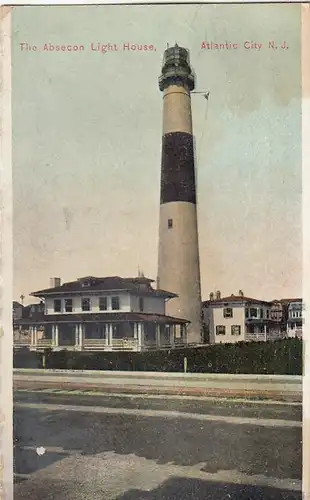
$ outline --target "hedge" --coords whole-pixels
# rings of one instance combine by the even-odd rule
[[[13,368],[27,368],[31,369],[42,368],[42,354],[35,352],[31,351],[26,347],[19,350],[13,352]]]
[[[282,375],[286,374],[295,375],[302,375],[302,341],[298,339],[286,339],[273,342],[242,342],[235,344],[206,345],[202,347],[171,350],[163,350],[140,352],[77,352],[64,350],[57,352],[46,350],[44,356],[40,355],[41,359],[40,366],[50,369],[101,370],[138,371],[182,372],[186,356],[188,371],[194,373],[276,374]],[[21,367],[22,353],[14,359],[14,367]],[[26,363],[27,355],[23,354],[24,358]]]

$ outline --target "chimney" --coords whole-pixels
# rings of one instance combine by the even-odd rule
[[[244,294],[242,290],[240,288],[239,292],[239,296],[241,297],[244,297]]]
[[[61,278],[57,277],[53,277],[51,278],[50,278],[49,282],[50,288],[54,288],[62,286],[61,285]]]
[[[213,301],[214,299],[214,293],[210,293],[209,297],[210,301]]]
[[[218,291],[216,291],[216,300],[220,300],[221,298],[221,293],[218,289]]]

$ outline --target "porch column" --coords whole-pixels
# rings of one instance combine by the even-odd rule
[[[175,344],[175,339],[173,327],[172,327],[169,325],[168,324],[170,339],[170,343],[173,348]],[[167,329],[167,326],[166,327]]]
[[[138,339],[138,324],[136,323],[134,323],[133,329],[134,335],[134,339]]]
[[[183,327],[184,343],[188,344],[187,343],[187,332],[188,324],[184,324]]]
[[[113,325],[111,322],[108,326],[108,345],[111,346],[112,346],[113,342]]]
[[[55,333],[55,346],[58,346],[59,344],[59,328],[57,324],[54,325]]]
[[[264,331],[265,341],[267,341],[267,327],[265,323],[264,327]]]
[[[84,336],[85,331],[84,333],[84,326],[81,322],[79,325],[79,337],[78,342],[79,340],[79,345],[82,349],[83,346]]]
[[[137,338],[137,341],[139,348],[142,344],[142,323],[135,323],[135,330],[136,330],[135,334],[135,338]]]
[[[52,327],[52,346],[58,346],[59,344],[59,336],[58,325],[53,324]]]
[[[76,324],[75,327],[75,345],[78,346],[80,342],[80,331],[79,324]]]
[[[161,343],[160,334],[160,325],[158,324],[156,324],[156,343],[157,347],[159,347]]]
[[[108,346],[109,344],[109,324],[104,324],[104,328],[105,340],[105,345]]]
[[[59,338],[58,325],[52,325],[52,346],[58,346],[59,342]]]
[[[136,322],[133,324],[133,328],[134,340],[136,341],[137,345],[139,345],[138,332],[138,325]]]
[[[31,337],[31,345],[35,345],[34,329],[31,325],[29,328]]]
[[[34,330],[34,343],[36,346],[38,339],[38,335],[37,328],[35,325]]]

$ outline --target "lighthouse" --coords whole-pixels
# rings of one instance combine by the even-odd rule
[[[188,320],[187,343],[200,343],[202,330],[201,309],[201,295],[197,216],[196,186],[191,104],[191,92],[195,86],[195,79],[190,65],[189,51],[177,45],[167,48],[164,53],[162,71],[159,80],[159,88],[163,95],[163,126],[161,172],[159,232],[158,263],[158,287],[175,293],[177,297],[168,301],[166,310],[168,315]]]

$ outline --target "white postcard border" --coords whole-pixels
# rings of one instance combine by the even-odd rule
[[[11,141],[11,11],[14,6],[23,6],[26,2],[16,1],[9,6],[5,2],[0,2],[1,40],[1,70],[0,74],[1,88],[1,104],[0,111],[1,127],[0,142],[1,146],[0,165],[0,227],[1,235],[0,258],[0,371],[1,375],[0,384],[0,498],[13,499],[13,430],[12,377],[13,354],[12,335],[12,287],[13,277],[12,266],[13,262],[12,221],[12,164]],[[302,6],[302,86],[303,90],[302,105],[302,153],[303,199],[302,203],[303,211],[303,296],[304,306],[303,349],[304,355],[303,390],[303,500],[310,500],[310,359],[310,342],[308,328],[310,316],[307,306],[310,302],[310,227],[308,221],[308,215],[310,211],[310,5],[305,3]],[[144,0],[139,0],[134,2],[126,0],[112,1],[106,1],[94,0],[90,2],[79,0],[65,2],[60,0],[43,3],[38,0],[29,0],[26,5],[95,5],[150,4]],[[215,2],[195,2],[159,0],[155,4],[206,4]],[[298,0],[293,0],[289,2],[260,0],[260,3],[302,3]],[[236,3],[232,0],[219,1],[215,3],[227,4]],[[258,2],[249,0],[241,3],[256,3]]]

